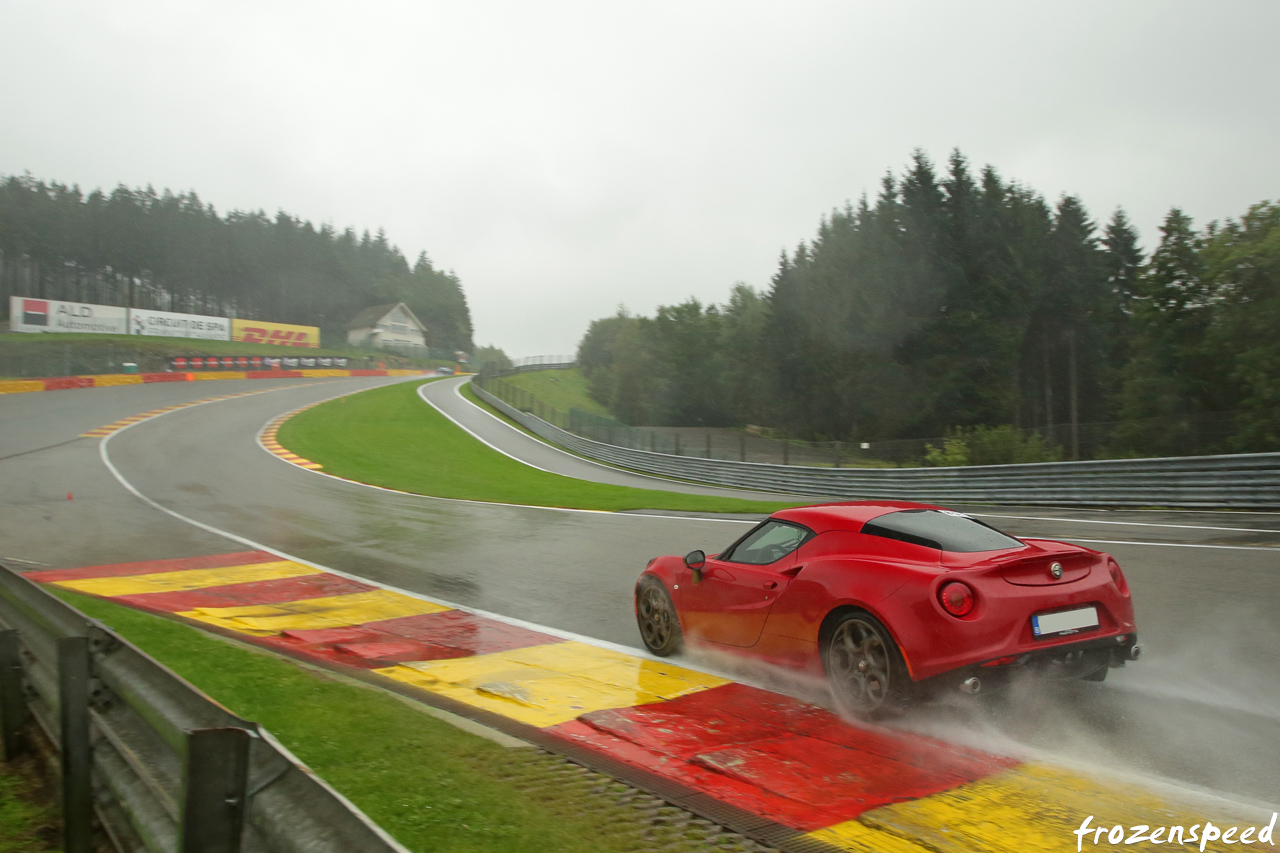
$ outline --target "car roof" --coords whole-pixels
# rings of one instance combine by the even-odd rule
[[[943,509],[933,505],[903,501],[879,500],[830,503],[792,508],[773,513],[772,518],[800,524],[818,533],[834,530],[860,531],[865,523],[877,517],[897,511],[911,509]]]

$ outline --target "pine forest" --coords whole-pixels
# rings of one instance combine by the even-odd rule
[[[9,295],[14,295],[318,326],[328,345],[345,345],[345,326],[364,307],[402,301],[428,326],[428,346],[467,351],[472,350],[472,321],[461,285],[455,274],[437,269],[423,252],[412,266],[381,231],[372,236],[303,221],[282,211],[271,217],[261,211],[220,214],[193,192],[178,194],[119,186],[109,193],[96,189],[86,195],[77,187],[14,176],[0,180],[0,303],[7,309]]]
[[[1079,199],[1067,194],[1052,204],[1028,187],[1004,179],[990,166],[976,173],[958,151],[941,170],[917,151],[903,175],[886,175],[877,195],[824,216],[814,237],[782,255],[770,286],[762,292],[739,283],[720,306],[694,301],[659,308],[651,318],[626,312],[592,322],[579,346],[579,359],[593,394],[619,420],[632,425],[723,426],[761,425],[794,439],[859,442],[938,438],[929,449],[935,465],[1280,450],[1280,205],[1262,202],[1235,219],[1199,228],[1177,208],[1169,211],[1149,254],[1120,208],[1103,225],[1093,220]]]

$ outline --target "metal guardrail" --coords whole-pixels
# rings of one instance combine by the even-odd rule
[[[846,499],[889,498],[941,503],[986,502],[1064,506],[1162,506],[1196,508],[1280,508],[1280,453],[1271,453],[936,468],[893,469],[813,468],[680,456],[621,447],[580,437],[505,402],[473,383],[475,394],[544,439],[591,459],[646,473],[720,486],[817,497]]]
[[[576,367],[577,363],[572,356],[532,356],[511,361],[510,366],[501,368],[490,368],[483,371],[485,376],[498,377],[507,376],[519,373],[532,371],[566,369]]]
[[[65,851],[85,853],[91,850],[94,814],[120,853],[353,853],[409,853],[403,847],[303,765],[258,724],[237,717],[103,625],[91,619],[10,568],[0,565],[0,732],[6,761],[24,750],[24,733],[32,719],[61,756]]]
[[[527,369],[562,369],[576,366],[576,357],[571,355],[542,355],[515,359],[511,361],[512,368],[518,370],[522,368]]]

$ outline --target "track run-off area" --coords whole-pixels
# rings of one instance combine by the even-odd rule
[[[245,565],[294,562],[275,582],[331,570],[334,576],[427,598],[449,608],[572,644],[644,661],[630,603],[635,578],[650,557],[700,548],[713,553],[741,534],[750,519],[642,512],[609,513],[456,501],[398,493],[337,479],[271,454],[261,439],[265,427],[281,415],[327,399],[404,379],[361,378],[173,383],[0,396],[0,558],[34,572],[123,563],[146,575],[141,565],[246,552]],[[925,829],[963,817],[990,824],[986,849],[1027,849],[1024,821],[1079,825],[1081,801],[1063,778],[1096,777],[1152,797],[1206,803],[1203,814],[1246,814],[1263,823],[1280,797],[1280,595],[1280,514],[957,506],[1013,534],[1079,542],[1115,554],[1130,579],[1146,656],[1100,685],[1038,686],[995,701],[958,701],[918,709],[875,737],[892,744],[914,733],[1027,767],[1045,768],[1042,789],[1065,788],[1057,804],[1026,794],[1022,805],[965,788],[967,798],[930,809],[896,805],[902,817],[886,831],[918,840],[926,849],[977,849]],[[506,425],[459,395],[457,378],[423,385],[422,398],[485,444],[543,470],[639,488],[776,499],[616,471],[556,450]],[[723,689],[722,662],[696,659],[663,663],[686,668],[699,693]],[[878,849],[854,836],[821,839],[855,849]],[[1003,772],[997,765],[968,778],[971,785]],[[771,674],[734,672],[747,682],[768,682]],[[201,570],[199,562],[170,564],[171,571]],[[1077,838],[1067,833],[1057,847],[1073,850]],[[572,718],[523,722],[565,726]]]

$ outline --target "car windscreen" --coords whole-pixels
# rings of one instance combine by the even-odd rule
[[[1024,543],[964,514],[943,510],[913,509],[899,511],[880,516],[863,525],[863,533],[916,544],[944,551],[961,553],[1022,548]]]

